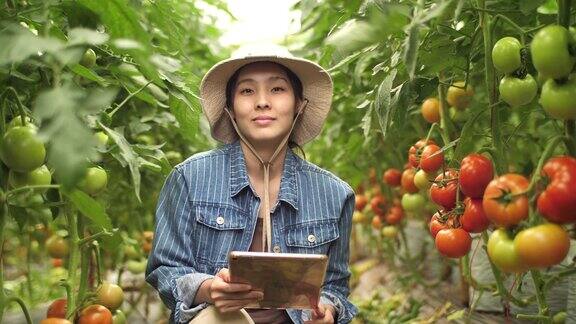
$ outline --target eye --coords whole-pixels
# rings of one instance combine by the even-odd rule
[[[281,87],[275,87],[271,90],[274,92],[281,92],[285,90],[285,88]]]
[[[240,94],[249,94],[253,92],[252,89],[248,88],[245,88],[240,90]]]

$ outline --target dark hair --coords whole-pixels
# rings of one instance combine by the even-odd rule
[[[301,81],[297,75],[293,71],[281,64],[274,62],[270,62],[278,65],[286,74],[291,85],[294,91],[295,96],[299,101],[303,101],[304,98],[303,93],[303,86]],[[226,109],[233,109],[234,94],[239,75],[242,69],[247,66],[256,62],[247,64],[236,70],[232,76],[229,79],[226,86]],[[305,153],[301,146],[299,146],[295,141],[289,141],[288,145],[290,149],[298,148],[298,149],[302,154],[304,159],[306,159]]]

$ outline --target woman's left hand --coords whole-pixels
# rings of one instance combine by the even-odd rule
[[[335,312],[334,308],[330,305],[323,304],[319,304],[317,309],[313,310],[312,315],[312,319],[303,323],[308,324],[332,324],[335,322],[334,319]]]

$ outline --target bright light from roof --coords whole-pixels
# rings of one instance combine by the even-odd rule
[[[233,21],[223,12],[214,13],[216,17],[216,26],[224,32],[219,41],[224,47],[239,45],[258,43],[282,43],[287,36],[300,30],[300,11],[292,11],[291,8],[298,0],[226,0],[230,12],[235,16],[237,20]]]

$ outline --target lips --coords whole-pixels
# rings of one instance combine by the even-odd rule
[[[259,116],[255,118],[254,117],[253,121],[270,121],[275,119],[275,118],[268,116]]]

